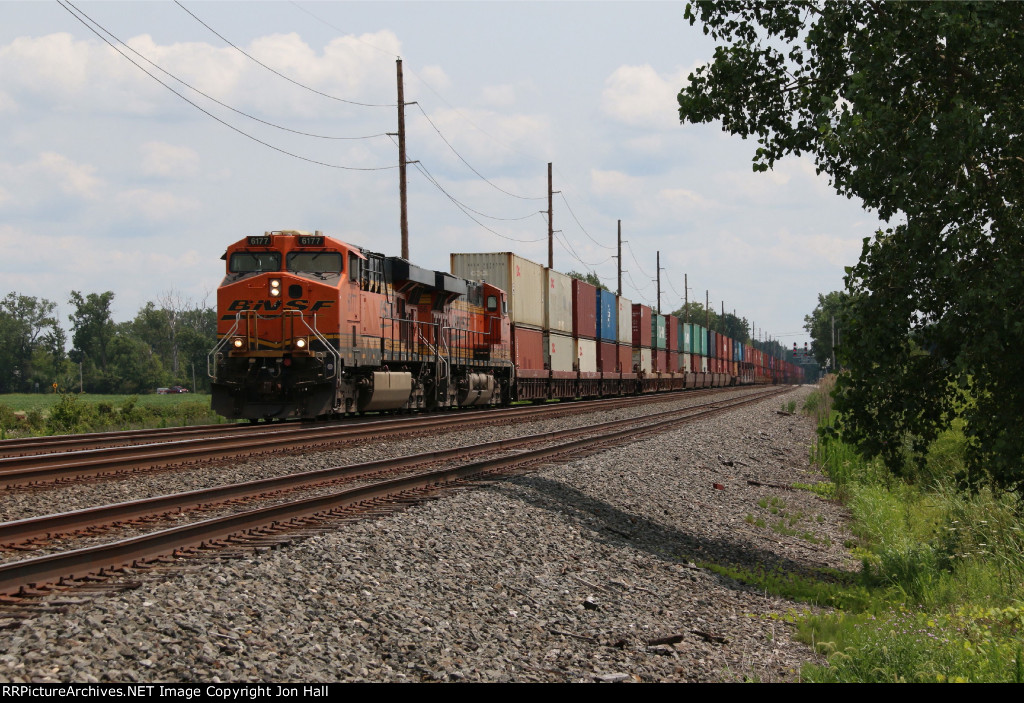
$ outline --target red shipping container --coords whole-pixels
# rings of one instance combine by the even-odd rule
[[[671,315],[667,315],[666,318],[668,352],[679,352],[679,325],[678,318]],[[676,369],[672,369],[673,373]]]
[[[656,359],[654,369],[659,372],[664,373],[668,372],[668,354],[667,350],[656,350]]]
[[[618,372],[623,373],[633,373],[632,362],[632,347],[628,345],[620,344],[617,345],[618,359]]]
[[[618,352],[617,345],[613,342],[599,342],[598,347],[598,356],[597,363],[599,372],[608,373],[614,373],[619,372],[618,367]]]
[[[681,355],[677,352],[670,351],[668,354],[668,370],[672,373],[677,373],[680,371]]]
[[[652,345],[652,330],[651,325],[652,311],[648,306],[640,304],[633,304],[632,309],[632,321],[633,347],[643,347],[650,348]]]
[[[580,338],[596,339],[596,301],[597,287],[577,279],[572,279],[573,335]]]
[[[544,370],[544,343],[542,331],[513,325],[513,356],[517,368],[527,370]]]

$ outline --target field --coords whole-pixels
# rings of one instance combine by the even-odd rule
[[[0,394],[0,439],[31,436],[192,425],[224,422],[225,420],[211,411],[209,394],[182,394],[130,396],[126,395],[59,394]]]
[[[197,393],[159,395],[155,394],[134,396],[123,395],[87,394],[74,394],[80,402],[97,404],[106,403],[115,408],[122,408],[131,397],[136,399],[134,405],[141,407],[159,409],[169,409],[192,403],[202,403],[209,406],[210,400],[209,394]],[[15,412],[25,412],[36,410],[46,415],[53,407],[59,403],[62,396],[58,394],[48,393],[46,394],[0,394],[0,404]]]

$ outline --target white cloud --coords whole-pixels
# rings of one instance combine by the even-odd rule
[[[531,164],[536,164],[535,154],[549,153],[550,126],[545,115],[509,114],[488,110],[463,109],[443,109],[429,114],[432,122],[464,158],[487,175],[494,172],[494,168],[526,159]],[[415,144],[428,146],[434,154],[443,155],[446,160],[457,159],[437,136],[432,127],[422,119],[406,121]]]
[[[440,66],[434,65],[427,65],[418,71],[419,76],[434,90],[440,92],[444,92],[450,90],[452,85],[451,80],[444,70]],[[416,84],[406,80],[406,85],[412,92],[416,92],[418,88],[414,87]]]
[[[172,178],[192,178],[199,172],[200,164],[199,154],[191,148],[153,141],[143,144],[141,148],[142,154],[142,170],[145,175]]]
[[[678,69],[668,74],[660,74],[651,66],[647,64],[640,66],[620,66],[605,81],[605,88],[602,94],[602,109],[607,115],[615,120],[632,126],[659,129],[668,129],[679,125],[677,96],[692,69]]]
[[[484,103],[495,108],[509,107],[516,103],[516,91],[514,86],[509,84],[500,85],[484,86],[482,90],[481,98]]]
[[[116,215],[122,218],[133,215],[139,215],[151,221],[160,221],[177,218],[198,209],[199,205],[194,199],[181,197],[168,192],[155,191],[146,189],[134,189],[121,192],[116,195],[113,202]]]
[[[12,164],[0,163],[0,179],[14,191],[7,190],[7,198],[0,198],[0,202],[24,205],[51,198],[58,191],[66,195],[88,200],[96,198],[105,182],[96,176],[96,167],[86,164],[77,163],[64,155],[49,151],[42,153],[34,160],[20,164]]]

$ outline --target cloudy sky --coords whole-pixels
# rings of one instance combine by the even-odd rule
[[[547,162],[554,163],[555,268],[595,271],[610,288],[616,288],[616,222],[623,221],[624,296],[653,304],[656,251],[661,251],[663,310],[670,311],[682,303],[686,273],[691,297],[733,310],[785,344],[806,341],[802,318],[814,308],[818,293],[842,288],[843,267],[855,263],[863,239],[879,227],[875,216],[834,193],[806,159],[790,158],[765,175],[751,172],[754,143],[725,135],[718,125],[679,125],[675,97],[692,69],[712,56],[713,43],[683,20],[683,3],[595,2],[182,2],[74,3],[97,31],[155,78],[109,47],[59,2],[0,3],[0,295],[12,291],[57,300],[66,319],[69,292],[115,291],[115,319],[130,319],[142,304],[170,291],[211,302],[225,265],[219,260],[229,242],[271,229],[317,230],[390,255],[400,253],[397,146],[386,134],[396,131],[396,57],[404,63],[409,160],[409,208],[411,260],[426,267],[447,270],[450,251],[509,251],[546,264]]]

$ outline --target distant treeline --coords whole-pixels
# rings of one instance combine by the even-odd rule
[[[210,389],[206,369],[207,354],[216,342],[216,313],[214,309],[191,301],[173,292],[165,294],[142,307],[132,321],[116,323],[111,319],[111,305],[116,295],[112,292],[83,294],[72,290],[68,301],[73,311],[68,317],[71,331],[70,338],[56,316],[57,304],[47,299],[10,293],[0,301],[0,392],[53,392],[55,383],[60,391],[124,394],[155,392],[156,388],[177,385],[202,391]]]

